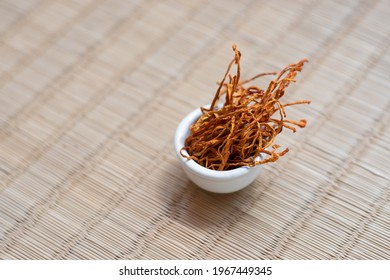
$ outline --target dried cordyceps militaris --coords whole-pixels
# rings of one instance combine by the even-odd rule
[[[236,56],[230,63],[211,104],[210,108],[201,108],[203,114],[190,128],[190,134],[185,141],[185,145],[181,151],[182,156],[194,160],[200,165],[213,170],[227,170],[243,166],[252,166],[275,161],[288,152],[287,148],[280,152],[276,152],[280,145],[272,145],[277,135],[285,128],[296,131],[295,126],[304,128],[306,124],[306,120],[295,121],[286,119],[285,107],[297,104],[307,104],[311,101],[305,100],[282,104],[279,100],[283,95],[290,82],[295,82],[294,77],[302,68],[307,59],[302,60],[294,64],[290,64],[279,73],[264,73],[256,76],[251,79],[240,82],[240,60],[241,54],[237,49],[236,45],[232,45]],[[243,86],[248,82],[265,75],[277,75],[275,80],[271,81],[266,91],[256,86]],[[221,108],[216,105],[223,94],[226,94],[225,102]],[[237,73],[233,76],[229,74],[231,66],[237,64]],[[262,153],[269,155],[261,160],[257,157]],[[187,151],[189,156],[183,154],[183,150]],[[229,82],[225,83],[226,77],[229,77]],[[272,149],[267,149],[270,145]]]

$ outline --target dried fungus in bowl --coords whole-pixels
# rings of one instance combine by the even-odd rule
[[[240,64],[241,52],[233,44],[234,58],[230,63],[209,108],[201,108],[203,114],[190,128],[190,135],[186,138],[184,146],[181,151],[182,156],[195,161],[199,164],[209,169],[222,171],[244,166],[253,166],[275,161],[288,152],[287,148],[279,151],[280,146],[274,143],[276,138],[285,128],[295,132],[297,127],[305,128],[306,120],[295,121],[286,118],[286,107],[299,104],[309,104],[309,100],[301,100],[283,104],[280,100],[291,82],[295,82],[295,77],[308,60],[303,59],[296,63],[288,65],[278,73],[274,72],[259,74],[248,80],[240,81]],[[262,89],[256,85],[246,85],[265,75],[272,75],[276,76],[269,84],[266,89]],[[236,65],[236,74],[231,76],[230,71],[233,65]],[[218,106],[222,95],[226,95],[223,106]],[[261,153],[268,155],[264,159],[258,160]],[[183,150],[187,151],[188,155],[183,154]]]

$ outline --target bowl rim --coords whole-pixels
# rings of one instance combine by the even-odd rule
[[[174,138],[174,142],[175,150],[177,155],[180,159],[183,164],[187,167],[188,171],[202,177],[210,179],[232,179],[244,176],[250,172],[254,168],[258,168],[261,166],[259,165],[251,167],[245,166],[240,167],[230,170],[225,170],[221,171],[209,169],[200,165],[193,160],[185,159],[180,153],[181,148],[184,146],[184,142],[189,133],[189,129],[190,125],[194,123],[202,114],[201,107],[199,107],[185,116],[181,121],[178,126],[176,130]],[[188,155],[187,151],[183,151],[184,154]],[[206,108],[211,105],[205,105]]]

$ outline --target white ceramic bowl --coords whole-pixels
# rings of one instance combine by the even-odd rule
[[[222,171],[217,171],[206,168],[200,165],[193,160],[189,160],[180,155],[180,151],[184,144],[186,138],[190,132],[189,128],[202,114],[200,108],[198,108],[183,118],[183,119],[178,126],[175,134],[174,141],[175,150],[182,164],[184,170],[188,177],[198,186],[208,191],[218,193],[231,193],[242,189],[250,184],[255,180],[261,169],[260,165],[253,167],[240,167],[232,170]],[[185,154],[188,152],[184,151],[182,152]]]

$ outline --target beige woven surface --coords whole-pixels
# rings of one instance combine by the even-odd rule
[[[92,1],[3,0],[0,4],[0,259],[342,259],[390,259],[390,40],[390,4],[388,0],[342,1],[139,1],[108,0]],[[288,117],[295,119],[307,118],[308,127],[294,134],[286,132],[277,142],[291,151],[277,163],[266,165],[254,183],[242,191],[227,195],[218,195],[201,191],[186,178],[173,151],[172,142],[175,128],[185,114],[210,101],[232,55],[231,45],[234,41],[242,52],[242,76],[249,77],[260,72],[275,71],[306,56],[311,61],[299,75],[297,84],[290,88],[285,100],[311,99],[312,105],[288,108]]]

